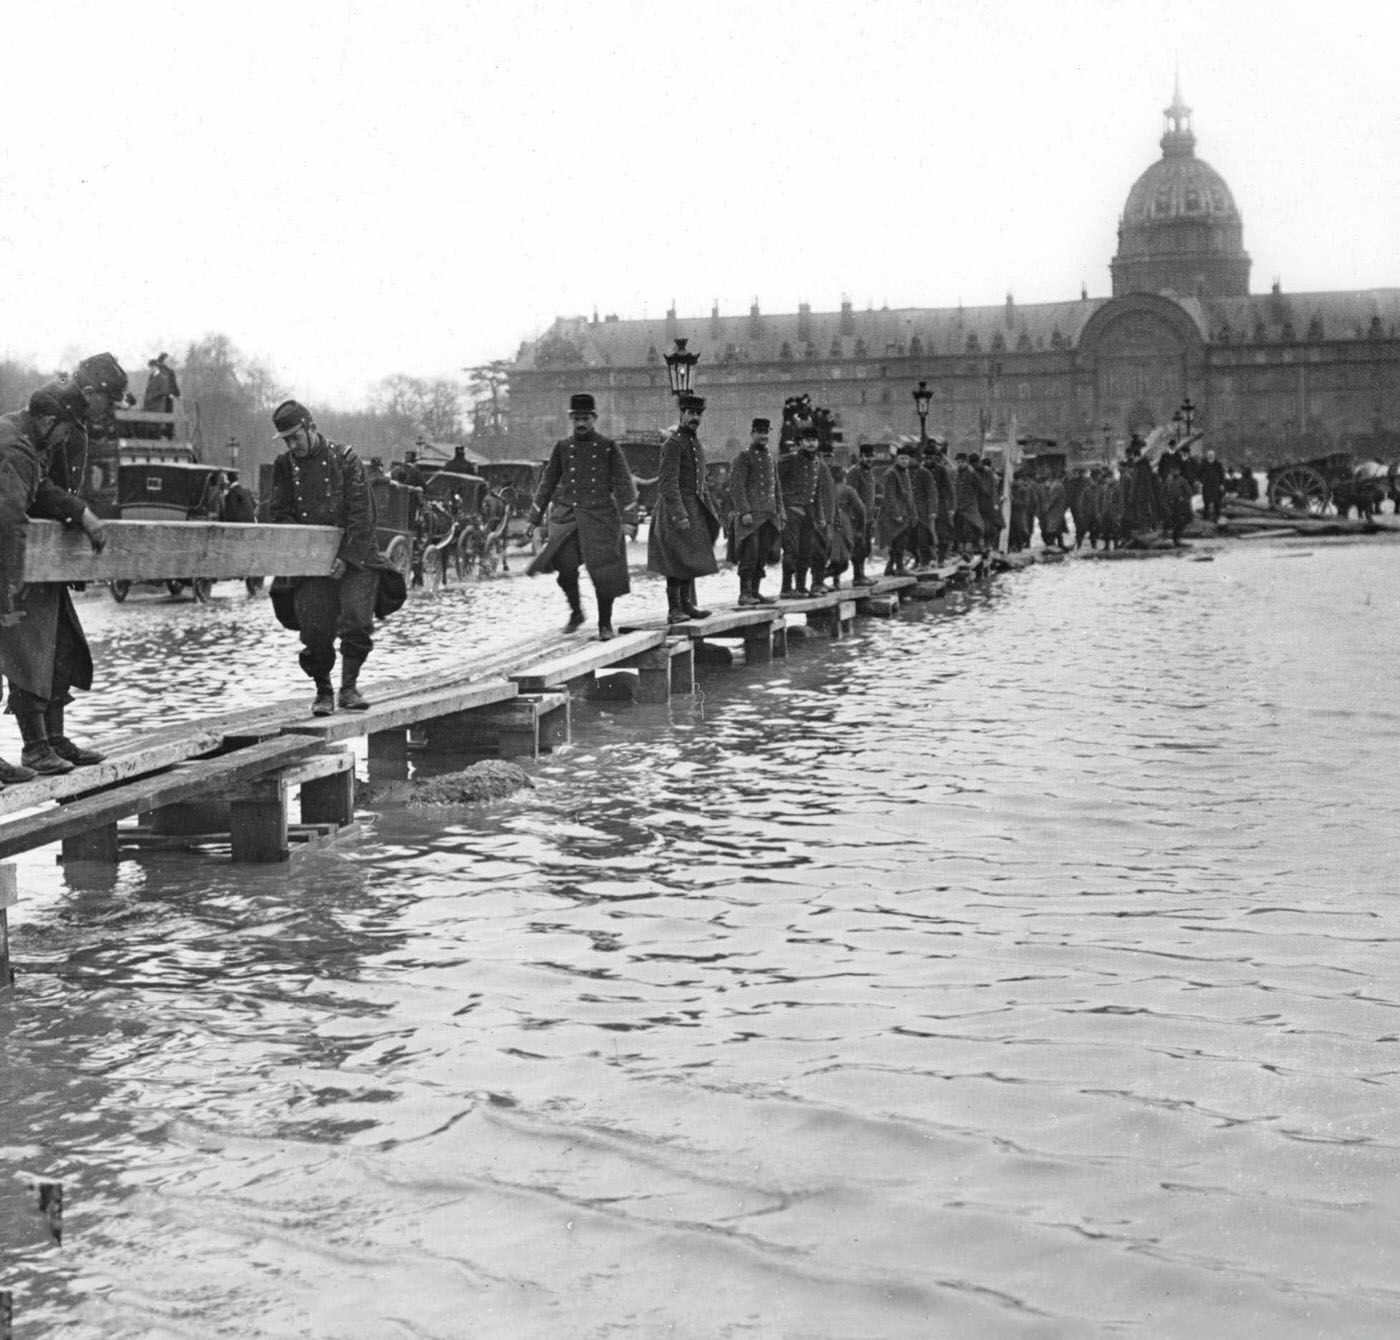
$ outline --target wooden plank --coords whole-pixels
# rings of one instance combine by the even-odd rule
[[[508,677],[514,681],[521,692],[538,692],[559,686],[600,669],[610,668],[639,653],[661,645],[666,639],[666,631],[657,629],[625,633],[607,642],[591,641],[576,649],[509,673]]]
[[[193,577],[232,578],[273,574],[294,576],[327,575],[339,549],[341,532],[335,527],[219,523],[204,521],[116,521],[104,523],[109,543],[100,555],[93,552],[84,533],[52,521],[31,521],[28,527],[24,572],[25,582],[89,582],[162,580]]]
[[[0,825],[0,859],[58,841],[141,811],[178,803],[241,779],[268,771],[314,750],[317,742],[306,736],[281,736],[217,758],[178,764],[166,772],[148,777]]]
[[[61,776],[37,778],[31,782],[15,784],[0,791],[0,818],[53,801],[85,796],[140,776],[154,773],[216,749],[223,738],[219,731],[193,725],[182,727],[185,737],[165,740],[145,747],[128,748],[99,764],[75,770]]]
[[[17,879],[17,867],[11,863],[0,864],[0,910],[14,906],[18,902]]]
[[[311,736],[327,742],[344,740],[398,730],[437,718],[516,698],[518,691],[517,685],[505,678],[481,682],[454,685],[374,704],[369,710],[361,712],[337,712],[330,717],[311,718],[287,724],[283,729],[289,734]]]

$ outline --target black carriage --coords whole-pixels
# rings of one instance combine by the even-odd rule
[[[616,439],[637,485],[639,513],[643,519],[649,519],[654,513],[657,499],[661,454],[666,439],[663,433],[651,430],[634,430],[619,434]]]
[[[538,547],[537,531],[529,525],[528,517],[544,466],[544,461],[517,459],[485,461],[477,469],[488,485],[488,497],[483,503],[483,513],[489,515],[493,528],[505,524],[500,536],[503,562],[506,549],[513,547]]]

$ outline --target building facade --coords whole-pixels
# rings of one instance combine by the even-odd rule
[[[522,345],[510,373],[512,452],[541,455],[566,430],[568,394],[583,389],[596,395],[603,432],[656,429],[675,420],[664,357],[679,336],[701,355],[695,386],[707,397],[706,446],[721,457],[738,451],[755,413],[778,419],[784,398],[803,391],[838,415],[847,442],[896,440],[918,431],[910,392],[921,379],[934,391],[927,427],[960,449],[975,448],[985,431],[1002,436],[1013,414],[1020,432],[1058,441],[1078,460],[1117,453],[1128,434],[1168,422],[1186,399],[1195,406],[1195,422],[1227,460],[1259,466],[1343,450],[1387,460],[1400,458],[1400,288],[1332,292],[1251,294],[1241,215],[1223,178],[1196,156],[1190,114],[1178,90],[1166,111],[1160,156],[1132,186],[1119,222],[1117,254],[1111,260],[1112,296],[1047,303],[930,309],[810,311],[767,316],[755,301],[748,314],[642,320],[559,318],[538,341]]]

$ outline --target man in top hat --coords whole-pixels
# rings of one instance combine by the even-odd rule
[[[894,466],[884,473],[877,523],[877,540],[889,550],[885,576],[902,575],[904,571],[904,555],[909,545],[917,518],[917,512],[910,472],[919,448],[911,443],[898,447]]]
[[[529,516],[530,524],[539,526],[548,512],[547,542],[526,570],[529,575],[553,571],[569,603],[570,615],[564,631],[574,633],[585,621],[579,589],[579,567],[588,568],[597,601],[599,639],[613,638],[612,614],[615,598],[630,591],[624,522],[637,500],[636,485],[618,444],[596,432],[596,403],[591,393],[572,394],[569,407],[572,435],[556,442],[539,484]]]
[[[292,579],[291,604],[303,649],[299,656],[300,666],[316,685],[312,714],[325,717],[337,708],[360,712],[371,705],[358,689],[358,675],[371,650],[374,612],[381,570],[390,565],[377,548],[375,504],[363,464],[351,447],[331,442],[318,431],[310,411],[296,400],[285,400],[272,412],[276,438],[286,445],[272,467],[270,518],[273,523],[340,527],[344,533],[329,575]],[[338,701],[332,688],[337,636],[340,644],[341,678]]]
[[[149,374],[142,405],[143,411],[170,414],[174,412],[174,400],[180,393],[174,370],[167,365],[168,354],[162,352],[155,358],[148,360]],[[159,425],[152,437],[173,437],[173,424]]]
[[[107,540],[102,522],[73,491],[66,490],[52,478],[50,453],[61,453],[70,435],[84,433],[88,405],[83,391],[72,381],[45,384],[31,395],[27,410],[0,417],[0,667],[10,685],[8,711],[15,716],[23,741],[22,768],[0,762],[0,782],[24,781],[38,774],[51,775],[102,762],[103,754],[77,746],[65,733],[64,712],[73,688],[91,689],[93,673],[92,657],[66,583],[24,583],[23,570],[29,518],[51,519],[84,530],[93,550],[100,553]]]
[[[876,514],[876,481],[874,469],[876,447],[873,443],[860,444],[857,468],[846,474],[845,483],[856,493],[867,521],[853,540],[851,558],[854,587],[874,585],[874,580],[865,576],[864,565],[870,555],[874,522]]]
[[[751,425],[751,442],[735,461],[730,475],[729,488],[734,517],[732,531],[740,583],[739,606],[774,603],[773,598],[762,596],[759,589],[766,565],[780,558],[784,511],[776,464],[769,450],[771,424],[768,418],[753,418]]]
[[[718,571],[714,548],[722,523],[708,490],[705,455],[697,434],[706,403],[702,397],[688,392],[679,398],[680,424],[663,445],[659,468],[657,501],[648,543],[648,569],[667,578],[668,622],[675,623],[708,617],[709,611],[696,606],[694,579]]]
[[[794,427],[798,449],[779,459],[779,484],[783,498],[785,521],[782,558],[782,598],[798,598],[811,594],[808,584],[809,573],[813,574],[813,585],[821,585],[820,570],[813,566],[819,562],[819,539],[830,523],[830,516],[822,511],[822,478],[826,473],[818,458],[819,433],[814,423],[803,421]]]

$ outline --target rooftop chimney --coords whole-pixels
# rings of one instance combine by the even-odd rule
[[[750,308],[748,328],[749,338],[758,339],[762,334],[762,322],[758,300],[756,296]]]
[[[855,334],[855,326],[853,306],[849,299],[843,297],[841,304],[840,327],[841,334],[849,336]]]
[[[709,332],[712,339],[718,340],[721,332],[719,309],[717,299],[713,303],[710,317]]]
[[[810,304],[804,302],[799,304],[797,334],[800,341],[809,341],[811,337],[812,325]]]

